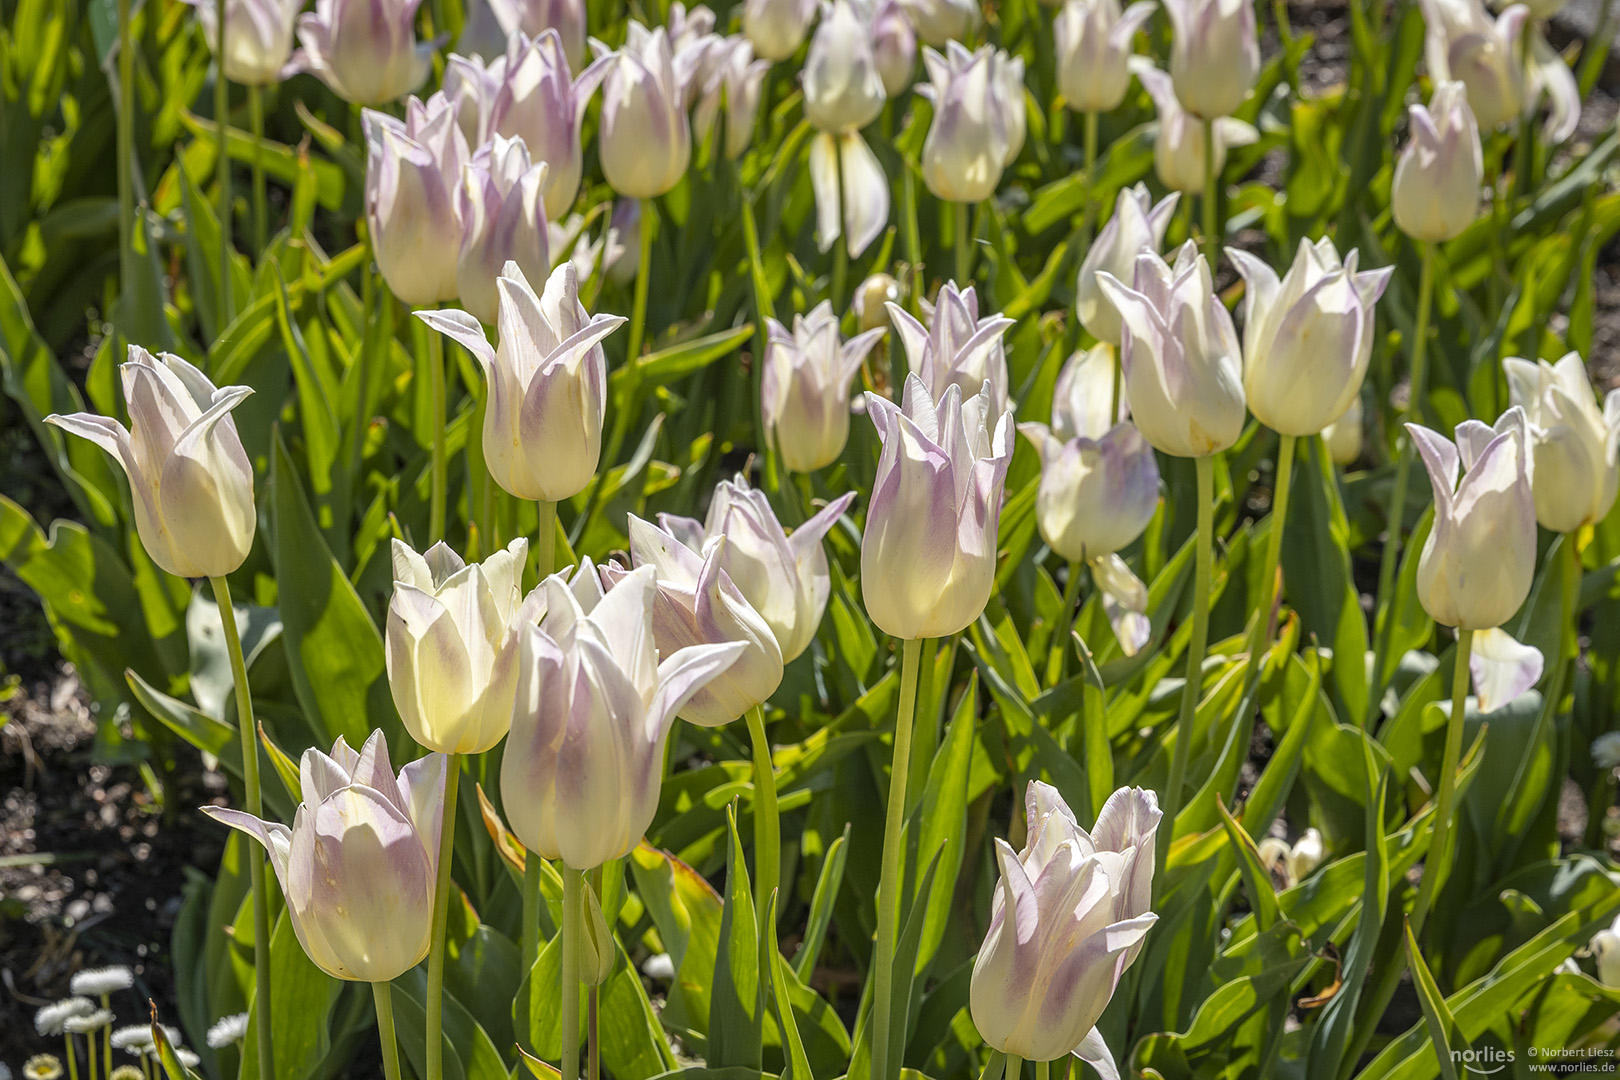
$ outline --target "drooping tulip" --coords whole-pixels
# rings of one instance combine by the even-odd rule
[[[982,16],[978,0],[898,0],[917,32],[918,38],[926,45],[936,48],[944,48],[949,41],[963,41],[979,26]]]
[[[1409,107],[1410,140],[1397,159],[1392,179],[1391,208],[1396,226],[1408,236],[1419,241],[1442,242],[1459,236],[1477,217],[1483,178],[1483,155],[1478,128],[1461,82],[1438,82],[1427,107],[1417,104]]]
[[[875,60],[886,95],[892,98],[904,92],[911,85],[917,57],[917,40],[915,31],[898,0],[881,0],[871,18],[870,33]]]
[[[458,296],[457,263],[447,253],[460,250],[462,230],[456,193],[464,166],[470,156],[454,107],[441,91],[424,102],[411,98],[404,123],[385,113],[369,110],[363,113],[368,152],[365,198],[367,222],[378,267],[391,291],[405,304],[429,306]]]
[[[549,166],[543,161],[533,165],[523,140],[497,136],[479,149],[465,168],[459,192],[463,235],[457,265],[458,291],[464,308],[484,324],[495,324],[498,310],[497,277],[508,262],[515,262],[525,277],[538,280],[548,274],[551,266],[547,222],[541,197]]]
[[[422,0],[317,0],[315,10],[299,17],[297,33],[302,49],[295,62],[327,84],[337,95],[350,103],[365,106],[381,106],[413,92],[425,81],[432,68],[433,42],[417,43],[415,36],[415,15]]]
[[[868,27],[847,0],[834,0],[813,35],[802,76],[805,117],[819,130],[810,143],[809,166],[817,209],[817,243],[824,252],[843,235],[850,258],[858,257],[882,231],[889,213],[889,184],[876,157],[858,131],[878,117],[886,97]]]
[[[1611,390],[1599,410],[1583,362],[1578,353],[1570,352],[1553,365],[1544,360],[1533,363],[1516,357],[1503,360],[1512,404],[1525,409],[1534,481],[1533,492],[1537,521],[1552,532],[1570,533],[1603,520],[1614,505],[1620,486],[1620,390]]]
[[[653,607],[653,633],[660,655],[693,646],[720,643],[741,643],[746,647],[726,670],[693,694],[677,714],[687,722],[706,727],[718,727],[737,719],[750,709],[764,704],[782,681],[784,654],[770,623],[756,610],[725,569],[730,539],[722,534],[707,535],[698,550],[688,547],[680,536],[631,514],[629,520],[630,554],[635,568],[651,567],[656,571],[657,597]],[[610,578],[626,572],[613,567],[606,567]]]
[[[497,744],[510,727],[517,675],[517,627],[534,619],[534,596],[524,604],[519,581],[527,554],[527,540],[519,538],[481,563],[467,564],[442,541],[420,555],[399,539],[392,540],[394,587],[388,610],[385,644],[390,689],[400,717],[416,742],[430,750],[453,754],[482,753]]]
[[[254,391],[248,386],[217,387],[200,370],[178,356],[166,353],[155,356],[133,344],[119,372],[131,425],[127,431],[117,420],[90,413],[47,416],[45,422],[88,440],[115,456],[130,481],[137,534],[150,558],[166,572],[184,578],[221,577],[239,569],[252,547],[256,525],[252,466],[229,413]]]
[[[625,46],[613,54],[605,76],[599,151],[604,176],[618,194],[644,200],[661,195],[673,188],[686,173],[691,153],[691,135],[686,109],[688,82],[678,76],[671,44],[662,26],[649,31],[638,22],[630,21]]]
[[[1359,395],[1352,399],[1348,409],[1322,431],[1322,436],[1332,461],[1343,469],[1356,463],[1361,455],[1364,437],[1363,429],[1364,411]]]
[[[598,572],[587,557],[576,571],[555,574],[542,583],[544,614],[539,623],[521,629],[518,697],[510,735],[503,755],[500,782],[509,824],[520,840],[538,854],[576,869],[590,869],[626,855],[639,843],[657,810],[666,741],[672,721],[691,696],[728,668],[747,648],[741,643],[697,645],[661,655],[654,647],[653,613],[656,584],[651,566],[626,573],[605,590]]]
[[[1190,240],[1178,252],[1173,267],[1151,251],[1138,255],[1133,289],[1105,271],[1098,274],[1100,284],[1121,315],[1124,327],[1121,362],[1126,392],[1137,427],[1156,449],[1174,456],[1195,458],[1217,453],[1235,442],[1243,427],[1245,415],[1241,352],[1231,317],[1214,292],[1209,266]]]
[[[1468,102],[1481,129],[1489,131],[1534,115],[1544,101],[1550,106],[1544,132],[1549,142],[1559,143],[1574,133],[1580,119],[1581,95],[1573,73],[1547,42],[1540,28],[1532,23],[1530,9],[1521,3],[1509,4],[1493,19],[1480,0],[1420,0],[1426,26],[1425,60],[1434,83],[1455,80],[1465,85]]]
[[[1009,150],[1008,109],[1001,99],[1003,88],[996,75],[996,55],[988,46],[971,53],[957,42],[950,42],[945,55],[928,48],[923,51],[924,65],[932,82],[918,91],[934,102],[933,116],[922,151],[922,176],[934,196],[951,202],[978,203],[993,194],[1000,180]],[[1018,105],[1021,118],[1023,105],[1020,86]]]
[[[693,118],[693,126],[701,138],[714,127],[722,104],[725,112],[724,135],[722,145],[725,157],[733,160],[744,154],[752,139],[764,78],[769,69],[769,61],[753,59],[753,47],[745,37],[720,38],[710,47],[704,84]]]
[[[781,61],[792,57],[804,40],[817,8],[816,0],[745,0],[741,20],[743,32],[752,44],[755,52],[767,61]]]
[[[224,73],[230,81],[257,86],[275,85],[285,78],[293,46],[294,30],[303,0],[226,0]],[[187,0],[192,4],[210,50],[218,45],[218,12],[215,0]]]
[[[1124,281],[1133,281],[1137,256],[1144,251],[1159,251],[1181,194],[1173,191],[1155,206],[1146,184],[1140,183],[1134,187],[1121,189],[1117,197],[1114,212],[1096,236],[1081,265],[1076,286],[1076,310],[1082,326],[1097,339],[1118,346],[1121,340],[1122,325],[1118,311],[1097,283],[1097,272],[1105,271]]]
[[[762,417],[767,436],[773,441],[784,465],[793,472],[809,473],[833,463],[842,453],[849,434],[850,383],[870,350],[883,335],[882,327],[864,331],[843,344],[839,339],[839,321],[828,301],[821,302],[806,315],[795,315],[792,332],[773,319],[768,321],[769,339],[762,375]]]
[[[429,951],[446,773],[446,757],[435,752],[408,764],[395,776],[381,730],[373,732],[357,755],[340,735],[329,755],[310,747],[299,762],[302,797],[291,828],[231,809],[205,805],[203,813],[252,837],[265,847],[284,896],[293,929],[310,960],[331,976],[347,980],[386,983],[416,966]]]
[[[866,409],[883,443],[869,505],[862,548],[861,589],[868,615],[881,630],[899,639],[941,637],[961,631],[981,614],[993,584],[1003,484],[1013,448],[1011,414],[996,414],[989,384],[964,402],[960,386],[949,384],[937,405],[923,380],[914,372],[906,378],[902,405],[868,392]]]
[[[490,131],[503,136],[522,138],[534,160],[547,162],[548,171],[544,189],[546,217],[556,221],[566,216],[578,193],[582,171],[581,124],[589,99],[610,69],[613,61],[599,60],[573,76],[557,31],[548,28],[532,39],[516,33],[509,40],[506,56],[500,63],[501,84],[490,110]]]
[[[941,287],[927,327],[891,301],[886,306],[892,323],[905,350],[910,372],[922,379],[932,401],[940,401],[949,385],[957,385],[966,398],[987,385],[991,412],[985,422],[992,427],[1009,406],[1009,379],[1002,336],[1014,321],[996,313],[980,318],[977,293],[972,285],[960,291],[953,280]]]
[[[1155,102],[1159,126],[1154,149],[1155,171],[1164,186],[1188,195],[1202,195],[1204,185],[1204,124],[1187,111],[1174,92],[1170,78],[1139,57],[1131,59],[1130,66]],[[1213,122],[1215,174],[1218,178],[1224,169],[1228,149],[1258,142],[1259,133],[1252,125],[1229,116],[1219,116]]]
[[[592,480],[599,462],[603,408],[606,390],[606,363],[599,342],[626,319],[611,315],[588,315],[578,300],[578,275],[571,261],[564,261],[549,275],[543,295],[537,296],[516,263],[506,263],[498,282],[498,347],[491,348],[478,321],[465,311],[418,311],[416,317],[465,346],[482,365],[489,387],[483,431],[483,449],[491,477],[506,491],[519,499],[558,502],[576,495]]]
[[[1245,100],[1259,76],[1261,60],[1253,0],[1163,0],[1172,26],[1172,46],[1169,70],[1176,96],[1185,110],[1203,121],[1230,116]]]
[[[1110,795],[1090,833],[1083,829],[1057,790],[1039,781],[1031,781],[1026,794],[1027,841],[1020,853],[998,837],[995,843],[1001,879],[992,904],[990,929],[975,961],[970,988],[970,1010],[975,1026],[990,1047],[1038,1063],[1075,1054],[1106,1076],[1119,1076],[1112,1054],[1095,1027],[1123,975],[1139,953],[1157,917],[1151,910],[1155,836],[1162,816],[1153,791],[1125,787]]]
[[[1245,282],[1244,385],[1249,409],[1261,423],[1284,435],[1315,436],[1341,416],[1359,393],[1369,364],[1374,337],[1375,305],[1387,284],[1393,268],[1358,271],[1358,251],[1352,250],[1342,261],[1329,238],[1314,243],[1302,238],[1292,265],[1281,280],[1265,261],[1237,248],[1226,250]]]
[[[1131,76],[1129,64],[1137,31],[1158,6],[1153,0],[1138,0],[1121,12],[1118,0],[1068,0],[1054,19],[1053,28],[1060,89],[1068,107],[1078,112],[1106,112],[1119,108],[1125,99]]]

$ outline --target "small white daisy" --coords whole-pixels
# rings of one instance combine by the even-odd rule
[[[243,1038],[247,1030],[249,1013],[243,1012],[219,1018],[207,1031],[206,1042],[210,1048],[219,1049],[232,1044]]]
[[[150,1027],[146,1025],[131,1025],[114,1030],[110,1035],[111,1044],[114,1048],[123,1049],[136,1056],[150,1052],[154,1046]]]
[[[1620,732],[1607,732],[1594,739],[1591,745],[1591,754],[1594,764],[1601,769],[1612,769],[1620,765]]]
[[[119,1066],[112,1071],[109,1080],[146,1080],[145,1075],[139,1067],[127,1064]]]
[[[91,1012],[72,1017],[64,1021],[63,1028],[67,1034],[90,1034],[111,1025],[116,1018],[110,1010],[102,1009],[96,1009]]]
[[[95,1010],[95,1003],[84,997],[70,997],[46,1006],[37,1011],[35,1017],[35,1027],[40,1036],[61,1035],[64,1030],[64,1023],[70,1018],[86,1014]]]
[[[192,1069],[199,1065],[201,1060],[199,1055],[187,1048],[177,1046],[173,1048],[176,1056],[180,1063],[188,1069]]]
[[[101,968],[80,971],[73,976],[70,984],[72,993],[96,998],[105,997],[117,991],[131,988],[134,982],[132,970],[123,966],[110,966]]]
[[[29,1059],[23,1066],[23,1075],[26,1080],[57,1080],[64,1074],[60,1059],[51,1054],[39,1054]]]

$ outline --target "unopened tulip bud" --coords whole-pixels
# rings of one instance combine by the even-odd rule
[[[440,92],[424,103],[411,98],[404,123],[382,112],[367,110],[363,115],[368,147],[365,199],[367,221],[377,265],[391,291],[406,305],[430,305],[457,298],[457,263],[446,254],[461,249],[462,230],[456,193],[469,152],[453,104]]]
[[[887,328],[890,324],[886,304],[899,301],[901,293],[898,281],[889,274],[879,272],[870,276],[856,289],[852,303],[852,309],[861,331]]]
[[[595,987],[603,985],[611,973],[618,954],[617,945],[605,918],[595,889],[587,879],[582,890],[585,912],[581,928],[580,982],[586,987]]]
[[[495,482],[519,499],[558,502],[576,495],[592,480],[599,465],[602,419],[606,390],[606,365],[599,341],[626,320],[619,316],[587,314],[578,299],[578,277],[572,262],[564,261],[548,277],[543,296],[537,296],[515,263],[508,263],[497,281],[499,345],[491,348],[478,321],[465,311],[418,311],[416,317],[465,346],[482,365],[489,386],[482,438],[486,464]]]
[[[982,16],[978,0],[899,0],[916,31],[918,38],[926,45],[936,48],[944,48],[949,41],[964,41],[979,26]]]
[[[251,549],[256,526],[252,468],[230,412],[254,391],[248,386],[215,387],[205,374],[180,357],[165,353],[155,356],[132,344],[120,372],[131,427],[127,431],[117,420],[89,413],[48,416],[45,422],[93,442],[115,456],[129,480],[138,535],[148,555],[164,571],[184,578],[221,577],[239,569]]]
[[[1172,26],[1172,50],[1169,68],[1176,96],[1186,110],[1200,119],[1211,120],[1233,114],[1247,97],[1259,75],[1261,61],[1256,18],[1252,0],[1166,0],[1164,5]]]
[[[317,0],[314,11],[300,16],[296,33],[302,46],[300,66],[326,83],[338,96],[353,104],[376,107],[395,101],[420,87],[431,71],[434,43],[417,43],[413,24],[421,0]]]
[[[1286,860],[1286,868],[1291,882],[1296,883],[1302,881],[1321,865],[1325,857],[1325,847],[1321,833],[1315,827],[1306,829],[1290,850]]]
[[[849,434],[850,384],[871,348],[884,333],[881,327],[868,330],[841,344],[839,337],[839,321],[828,302],[822,302],[807,315],[795,316],[791,333],[776,320],[769,320],[769,339],[762,378],[762,413],[767,435],[774,443],[785,467],[794,472],[809,473],[833,463],[842,453]]]
[[[1117,197],[1114,212],[1093,241],[1081,265],[1076,285],[1076,311],[1083,327],[1100,341],[1119,346],[1123,328],[1118,311],[1097,283],[1097,273],[1105,271],[1126,282],[1134,280],[1136,257],[1144,251],[1158,252],[1180,197],[1174,190],[1155,206],[1146,184],[1139,183],[1133,188],[1122,188]]]
[[[1353,398],[1347,411],[1324,429],[1322,435],[1331,458],[1336,465],[1346,468],[1356,463],[1361,458],[1364,436],[1364,410],[1359,396]]]
[[[893,302],[887,305],[890,319],[907,355],[909,370],[921,378],[932,401],[941,401],[948,386],[957,385],[966,399],[988,387],[988,404],[992,411],[984,422],[991,427],[1009,409],[1009,379],[1002,337],[1014,321],[993,313],[980,319],[977,293],[972,285],[959,290],[954,282],[948,282],[941,288],[927,328]]]
[[[1055,18],[1053,26],[1060,88],[1067,106],[1078,112],[1105,112],[1120,108],[1128,91],[1131,74],[1129,66],[1135,35],[1157,6],[1152,0],[1137,0],[1122,13],[1117,0],[1068,0]]]
[[[1134,58],[1130,65],[1156,104],[1159,128],[1154,149],[1155,172],[1165,186],[1187,195],[1202,195],[1205,181],[1205,126],[1200,119],[1187,111],[1174,92],[1170,78],[1142,58]],[[1214,120],[1214,170],[1217,177],[1224,171],[1228,149],[1258,142],[1259,133],[1252,125],[1229,116],[1221,116]]]
[[[632,20],[624,47],[613,55],[605,77],[599,151],[604,176],[618,194],[643,200],[664,194],[678,184],[686,172],[691,156],[691,135],[686,111],[687,81],[678,76],[671,45],[662,26],[649,30]]]
[[[781,61],[792,57],[804,40],[817,8],[816,0],[745,0],[742,16],[742,29],[758,55],[769,61]]]
[[[1611,390],[1599,410],[1580,354],[1569,352],[1555,366],[1544,360],[1535,363],[1515,357],[1504,360],[1512,404],[1523,408],[1527,418],[1532,464],[1533,492],[1537,521],[1552,532],[1570,533],[1606,519],[1620,489],[1620,390]]]
[[[463,237],[457,265],[458,291],[464,308],[483,323],[494,325],[498,310],[497,277],[508,262],[515,262],[526,278],[538,280],[548,275],[550,268],[548,229],[541,196],[549,166],[543,161],[533,165],[522,139],[508,140],[498,135],[480,149],[464,169],[463,182],[459,190]]]
[[[588,101],[614,62],[610,59],[599,60],[576,75],[572,74],[560,36],[550,28],[531,39],[517,33],[510,38],[505,58],[500,64],[501,82],[490,110],[490,130],[510,138],[522,138],[533,160],[546,162],[548,170],[543,189],[546,215],[551,220],[561,220],[573,205],[579,189],[583,166],[580,128]]]
[[[294,29],[303,0],[226,0],[224,73],[230,81],[257,86],[274,85],[286,77],[293,44]],[[218,12],[215,0],[187,0],[193,5],[210,51],[218,45]]]
[[[1476,219],[1483,180],[1483,158],[1478,128],[1461,83],[1444,81],[1435,87],[1429,106],[1414,105],[1409,108],[1410,140],[1397,159],[1392,180],[1391,207],[1396,226],[1407,235],[1419,241],[1442,242],[1459,236]]]
[[[443,754],[430,754],[393,773],[382,731],[374,731],[357,755],[340,736],[329,755],[312,748],[305,751],[300,764],[302,799],[291,828],[231,809],[205,805],[203,813],[254,838],[265,847],[285,899],[290,922],[309,959],[329,975],[346,980],[386,983],[416,966],[429,952],[447,763]]]
[[[932,84],[922,89],[934,102],[933,118],[922,151],[922,173],[929,190],[937,197],[951,202],[978,203],[993,194],[1000,180],[1009,145],[1006,114],[999,97],[1002,90],[995,77],[993,52],[987,46],[972,54],[956,42],[950,42],[947,57],[931,49],[924,49],[924,63]]]
[[[896,97],[911,85],[917,57],[917,35],[898,0],[882,0],[872,18],[870,32],[875,60],[887,97]]]
[[[1604,987],[1620,989],[1620,918],[1617,918],[1615,924],[1595,934],[1588,945],[1597,970],[1598,982]]]

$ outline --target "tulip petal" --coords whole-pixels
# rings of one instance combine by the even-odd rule
[[[811,141],[809,153],[809,168],[817,213],[816,239],[819,251],[827,252],[840,235],[842,218],[838,170],[838,145],[835,136],[820,131]]]
[[[1489,713],[1511,702],[1527,691],[1540,679],[1544,669],[1544,657],[1538,649],[1521,643],[1501,628],[1474,631],[1469,663],[1479,713]]]
[[[445,794],[449,756],[438,752],[431,752],[407,764],[398,774],[397,781],[406,815],[414,825],[436,867],[440,844],[441,830],[446,811]]]
[[[1147,642],[1151,634],[1151,624],[1146,615],[1148,596],[1146,585],[1134,575],[1123,559],[1115,552],[1092,561],[1093,576],[1102,595],[1105,612],[1126,657],[1136,655]]]
[[[1098,1074],[1100,1080],[1120,1080],[1120,1074],[1113,1055],[1107,1046],[1098,1030],[1094,1027],[1087,1034],[1080,1044],[1072,1051],[1073,1055],[1091,1066]]]
[[[413,311],[415,317],[439,332],[451,338],[468,349],[484,368],[487,375],[496,362],[496,351],[489,343],[480,322],[467,312],[454,309],[424,309]]]
[[[284,891],[287,886],[287,869],[292,840],[291,830],[281,823],[266,821],[239,810],[214,806],[205,806],[200,808],[204,814],[230,827],[247,834],[263,845],[268,852],[273,869]]]
[[[888,181],[876,156],[856,131],[840,136],[839,153],[843,186],[843,209],[847,248],[851,258],[858,258],[883,230],[888,221],[890,196]]]
[[[646,711],[644,734],[646,738],[661,742],[678,712],[709,682],[723,674],[748,651],[748,643],[738,641],[695,645],[676,650],[658,665],[658,687]]]

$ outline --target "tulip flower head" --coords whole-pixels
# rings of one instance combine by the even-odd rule
[[[1488,132],[1534,115],[1545,101],[1550,108],[1544,131],[1547,140],[1555,145],[1574,133],[1581,114],[1581,94],[1573,73],[1531,20],[1531,9],[1520,3],[1509,4],[1493,19],[1480,0],[1419,0],[1426,26],[1425,60],[1433,82],[1458,81],[1466,88],[1466,97],[1480,128]]]
[[[702,91],[693,119],[694,129],[702,136],[714,128],[722,103],[726,112],[722,148],[727,159],[734,160],[744,154],[752,139],[764,78],[770,67],[769,61],[753,59],[753,46],[743,37],[719,39],[710,47]]]
[[[299,17],[297,32],[302,48],[295,63],[327,84],[340,97],[354,105],[383,106],[417,90],[431,73],[435,42],[417,43],[415,36],[415,16],[422,0],[316,0],[315,9]]]
[[[1085,329],[1101,341],[1119,346],[1123,328],[1118,311],[1097,283],[1097,272],[1105,271],[1124,281],[1134,280],[1136,258],[1143,251],[1159,252],[1181,193],[1173,191],[1155,206],[1146,184],[1140,183],[1132,188],[1122,188],[1117,197],[1114,212],[1093,241],[1081,265],[1076,286],[1076,312]]]
[[[546,214],[551,221],[565,218],[578,193],[583,166],[580,129],[586,107],[596,88],[613,68],[614,60],[598,60],[576,75],[572,74],[562,40],[554,29],[546,29],[533,39],[516,33],[509,40],[505,57],[491,66],[499,78],[499,86],[490,107],[490,129],[493,133],[524,140],[533,160],[546,162],[548,171],[543,188]]]
[[[363,114],[368,153],[365,196],[367,222],[378,266],[391,291],[406,305],[432,305],[458,296],[457,265],[446,253],[461,250],[462,229],[457,196],[463,169],[470,156],[454,104],[440,91],[424,102],[411,98],[405,122],[380,111],[366,110]]]
[[[507,39],[502,37],[500,52],[487,63],[480,56],[466,53],[452,54],[446,58],[442,87],[442,92],[451,105],[469,147],[482,147],[493,133],[492,120],[493,109],[505,77]]]
[[[949,384],[937,404],[923,380],[915,371],[906,378],[902,405],[868,392],[866,408],[883,444],[867,515],[862,552],[862,593],[870,619],[884,632],[901,639],[947,636],[963,629],[981,614],[993,584],[999,519],[1005,475],[1012,453],[1012,416],[996,412],[990,383],[964,402],[959,384]]]
[[[1201,195],[1204,187],[1204,123],[1187,110],[1174,91],[1170,78],[1140,57],[1134,57],[1129,64],[1156,104],[1159,128],[1155,143],[1155,171],[1164,186],[1187,195]],[[1252,125],[1229,116],[1220,116],[1213,121],[1215,174],[1223,173],[1228,149],[1258,142],[1259,133]]]
[[[891,301],[885,306],[906,353],[910,372],[922,379],[933,401],[940,401],[949,385],[957,385],[965,397],[979,392],[980,388],[988,386],[988,403],[993,410],[985,422],[992,424],[1009,409],[1008,372],[1002,336],[1014,321],[998,315],[979,316],[978,298],[974,286],[959,290],[954,282],[947,282],[940,290],[927,327]]]
[[[570,71],[577,74],[585,69],[587,62],[586,8],[584,0],[488,0],[501,28],[503,44],[509,41],[515,33],[533,41],[550,29],[558,37]]]
[[[990,926],[973,968],[970,992],[970,1014],[983,1039],[996,1050],[1036,1062],[1056,1060],[1072,1053],[1094,1066],[1102,1076],[1118,1076],[1113,1056],[1095,1027],[1124,973],[1137,956],[1157,917],[1151,910],[1155,834],[1162,817],[1153,791],[1124,787],[1110,796],[1088,834],[1055,788],[1032,780],[1026,792],[1027,841],[1020,853],[998,837],[995,843],[1001,879],[992,904]]]
[[[1504,360],[1512,404],[1523,408],[1526,414],[1534,483],[1533,492],[1537,521],[1552,532],[1570,533],[1603,520],[1615,503],[1620,486],[1620,390],[1611,390],[1599,409],[1580,355],[1571,351],[1555,364],[1510,358]]]
[[[1412,105],[1409,110],[1410,141],[1397,158],[1392,180],[1391,209],[1397,228],[1418,241],[1441,242],[1457,237],[1476,219],[1483,180],[1483,159],[1479,132],[1462,84],[1455,82],[1442,82],[1436,85],[1429,106]]]
[[[221,577],[239,569],[252,547],[256,526],[252,467],[230,413],[254,391],[248,386],[216,387],[200,370],[176,355],[162,353],[155,357],[140,346],[130,345],[127,362],[119,367],[131,427],[126,430],[117,420],[90,413],[47,416],[44,421],[94,443],[115,457],[127,476],[132,494],[137,533],[149,557],[164,571],[183,578]]]
[[[819,130],[810,143],[809,167],[817,208],[817,243],[825,252],[843,235],[850,258],[858,257],[882,231],[889,213],[889,185],[876,156],[858,132],[880,114],[886,97],[868,26],[847,0],[832,0],[812,38],[802,77],[805,117]]]
[[[963,41],[980,25],[982,14],[978,0],[898,0],[916,31],[917,37],[926,45],[936,48],[943,48],[951,41]]]
[[[1320,831],[1313,827],[1305,830],[1293,845],[1278,837],[1265,837],[1257,847],[1261,863],[1271,871],[1274,878],[1280,878],[1285,888],[1293,888],[1310,875],[1325,859],[1325,845]]]
[[[252,837],[265,847],[286,901],[292,927],[310,960],[334,978],[384,983],[409,971],[429,953],[447,760],[437,752],[409,763],[395,777],[382,731],[374,731],[357,755],[340,736],[329,755],[310,747],[299,762],[302,797],[291,828],[235,810],[205,805],[203,813]]]
[[[897,96],[910,87],[917,58],[917,40],[915,31],[898,0],[882,0],[877,5],[870,22],[870,33],[875,60],[886,95],[891,98]]]
[[[1121,107],[1129,87],[1131,72],[1129,66],[1135,35],[1158,5],[1152,0],[1137,0],[1122,12],[1117,0],[1067,0],[1053,21],[1059,83],[1066,105],[1077,112],[1107,112]]]
[[[1155,448],[1169,455],[1194,458],[1214,454],[1231,446],[1241,432],[1246,415],[1241,354],[1230,314],[1214,293],[1209,266],[1190,240],[1178,252],[1173,267],[1152,251],[1138,255],[1133,289],[1103,270],[1096,275],[1105,293],[1121,314],[1124,327],[1121,362],[1126,392],[1137,427]]]
[[[463,233],[457,268],[458,291],[464,308],[482,323],[494,325],[498,311],[497,277],[508,262],[515,262],[525,277],[539,280],[550,271],[548,228],[542,197],[548,170],[547,162],[532,163],[524,141],[496,135],[476,152],[465,168],[458,192]]]
[[[483,431],[483,451],[492,478],[509,493],[520,499],[558,502],[578,494],[590,481],[598,468],[606,387],[606,364],[599,341],[627,320],[613,315],[588,315],[578,300],[578,274],[572,262],[565,260],[549,275],[543,295],[537,296],[516,263],[507,262],[496,284],[498,292],[498,347],[491,348],[477,319],[462,310],[418,311],[416,317],[465,346],[482,365],[489,387]]]
[[[931,83],[918,91],[934,102],[933,118],[922,151],[922,174],[931,192],[945,201],[978,203],[995,192],[1006,163],[1017,154],[1011,143],[1013,116],[1016,107],[1018,142],[1023,142],[1022,60],[1004,64],[988,45],[971,53],[957,42],[950,42],[944,55],[928,47],[922,53]],[[1016,84],[1016,102],[1011,101],[1001,71],[1015,69],[1019,77]]]
[[[1596,969],[1598,982],[1605,987],[1620,988],[1620,917],[1617,917],[1610,926],[1597,932],[1590,941],[1589,947]]]
[[[1176,97],[1187,112],[1200,119],[1211,120],[1231,115],[1243,103],[1258,78],[1261,62],[1256,18],[1252,0],[1165,0],[1164,5],[1172,26],[1172,48],[1169,69]]]
[[[543,616],[521,630],[518,697],[499,777],[509,824],[520,840],[539,855],[577,869],[590,869],[628,854],[641,840],[657,809],[667,736],[672,722],[691,696],[723,672],[749,647],[741,642],[699,644],[662,653],[654,647],[654,608],[657,586],[652,566],[624,573],[606,590],[596,568],[586,558],[575,572],[554,574],[542,583]]]
[[[825,300],[806,315],[796,315],[791,333],[774,319],[768,320],[769,339],[762,376],[762,415],[766,430],[785,466],[794,472],[809,473],[833,463],[842,453],[849,434],[850,383],[870,350],[884,334],[881,327],[865,331],[842,343],[839,339],[839,320]]]
[[[1246,283],[1244,317],[1244,384],[1248,407],[1260,422],[1284,435],[1315,436],[1343,414],[1358,396],[1367,370],[1374,338],[1375,305],[1387,285],[1393,268],[1358,271],[1358,252],[1353,250],[1342,261],[1329,238],[1313,242],[1302,238],[1292,265],[1281,280],[1266,262],[1238,248],[1226,251]]]
[[[899,301],[901,294],[899,282],[891,275],[880,272],[870,276],[856,289],[851,305],[851,309],[861,330],[886,329],[890,324],[886,304]]]
[[[613,54],[605,76],[599,150],[604,176],[618,194],[644,200],[661,195],[673,188],[686,173],[691,153],[691,135],[686,110],[691,69],[678,74],[671,42],[663,26],[650,30],[631,20],[625,46]]]
[[[263,86],[277,84],[285,78],[293,46],[294,31],[303,0],[227,0],[225,8],[225,46],[224,71],[228,80],[248,85]],[[209,48],[214,50],[218,43],[218,12],[215,0],[188,0],[193,6]]]
[[[816,0],[745,0],[741,18],[742,29],[756,54],[767,61],[781,61],[791,58],[803,42],[817,9]]]

